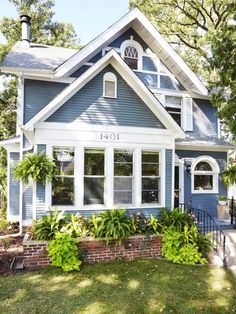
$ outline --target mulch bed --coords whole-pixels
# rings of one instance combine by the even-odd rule
[[[23,248],[22,243],[23,237],[13,237],[11,243],[10,248],[5,252],[0,238],[0,275],[5,276],[3,275],[7,275],[9,274],[14,272],[10,270],[10,266],[13,259],[16,256],[22,255],[23,251]],[[10,239],[10,234],[9,237]]]

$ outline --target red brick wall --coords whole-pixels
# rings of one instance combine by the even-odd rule
[[[80,254],[80,259],[86,263],[93,263],[106,261],[110,261],[120,259],[128,260],[139,259],[146,259],[157,258],[161,256],[160,252],[162,243],[162,236],[152,236],[148,237],[142,236],[134,236],[126,239],[120,245],[117,241],[113,241],[108,245],[102,240],[93,239],[89,238],[81,239],[78,245]],[[26,268],[42,267],[47,266],[50,264],[46,249],[48,243],[44,241],[33,241],[28,239],[26,234],[26,237],[23,242],[25,261],[24,259],[24,264]]]

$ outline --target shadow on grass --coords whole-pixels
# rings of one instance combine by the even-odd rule
[[[51,269],[14,276],[0,278],[0,313],[93,313],[97,314],[104,313],[189,313],[230,313],[236,312],[236,278],[233,273],[222,268],[213,268],[205,266],[197,266],[175,265],[164,261],[148,260],[128,262],[124,261],[84,266],[80,272],[64,273],[58,269]]]

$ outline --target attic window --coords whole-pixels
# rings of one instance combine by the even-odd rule
[[[138,51],[135,47],[131,46],[127,46],[124,51],[124,61],[128,64],[131,69],[137,70],[138,68]]]
[[[106,72],[103,78],[103,97],[113,98],[117,98],[117,79],[115,74],[111,72]]]

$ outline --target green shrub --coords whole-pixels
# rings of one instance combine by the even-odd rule
[[[197,228],[195,226],[189,227],[185,226],[183,231],[176,230],[174,227],[170,227],[165,231],[163,239],[163,245],[161,251],[162,254],[166,259],[175,263],[184,264],[194,264],[198,263],[203,264],[207,263],[207,260],[203,257],[201,252],[199,252],[199,248],[197,244],[197,240],[198,236]]]
[[[0,219],[0,234],[6,234],[8,231],[8,226],[9,224],[5,218],[5,217],[1,218]]]
[[[88,221],[88,232],[90,236],[94,236],[95,238],[97,230],[100,224],[102,219],[99,215],[94,215],[96,214],[92,213],[91,217]]]
[[[131,235],[130,224],[130,222],[126,215],[126,209],[122,210],[118,209],[112,209],[114,210],[109,210],[98,215],[97,224],[97,226],[94,233],[97,238],[105,238],[107,243],[112,239],[118,240],[120,243],[122,239],[123,239]]]
[[[160,222],[163,226],[163,228],[173,227],[178,230],[180,231],[184,230],[184,228],[185,226],[190,227],[193,225],[194,225],[195,219],[193,215],[183,212],[182,211],[180,208],[176,208],[172,210],[174,211],[170,211],[164,208],[162,208],[161,210],[160,208],[159,218]]]
[[[61,267],[64,271],[66,271],[79,270],[82,262],[78,259],[78,249],[77,244],[79,240],[72,237],[71,234],[64,232],[65,233],[57,232],[56,231],[55,238],[55,239],[50,242],[47,251],[53,266]]]
[[[44,154],[46,153],[42,152],[39,155],[35,154],[28,154],[25,156],[23,160],[18,163],[17,164],[14,170],[14,176],[16,180],[22,180],[24,184],[28,184],[30,179],[31,179],[36,182],[40,182],[44,184],[45,184],[47,180],[52,181],[56,171],[56,165],[50,157]]]
[[[68,222],[68,216],[66,216],[64,212],[60,212],[59,214],[57,210],[53,211],[49,210],[49,215],[43,217],[36,221],[32,228],[34,237],[37,240],[51,240],[55,237],[55,233],[60,231]]]
[[[11,243],[13,240],[13,239],[9,237],[10,238],[5,238],[1,239],[1,242],[5,252],[5,254],[10,247],[11,245]]]

